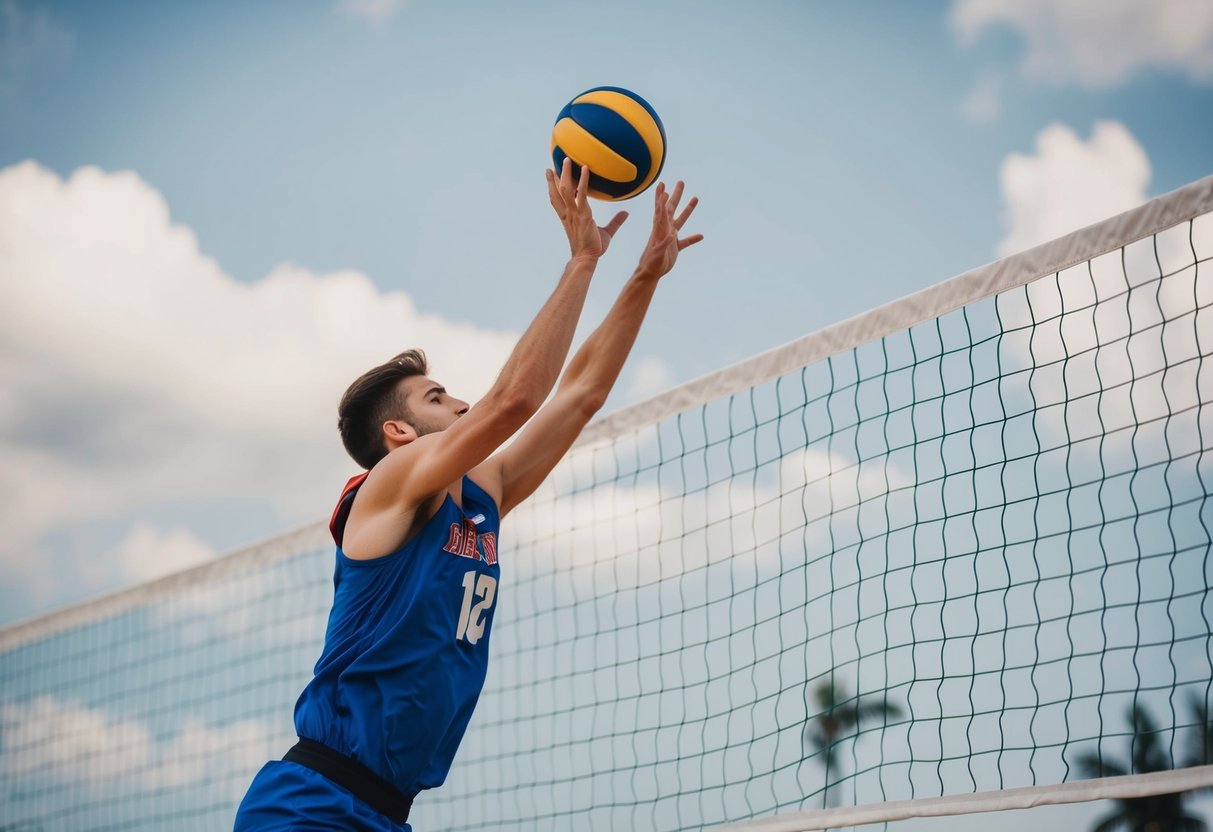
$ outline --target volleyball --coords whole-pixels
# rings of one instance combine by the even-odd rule
[[[576,166],[587,165],[590,170],[589,195],[600,200],[617,201],[628,199],[642,193],[656,180],[663,166],[666,153],[666,137],[663,125],[655,110],[642,98],[631,91],[617,87],[603,86],[585,91],[568,102],[559,113],[552,131],[551,150],[555,169],[560,172],[566,155]]]

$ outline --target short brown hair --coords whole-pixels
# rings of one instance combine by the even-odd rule
[[[417,349],[409,349],[365,373],[353,382],[342,396],[338,408],[338,429],[347,452],[362,467],[369,470],[388,453],[380,426],[389,419],[400,418],[411,423],[412,417],[402,394],[398,392],[399,382],[404,378],[428,374],[427,360],[423,352]]]

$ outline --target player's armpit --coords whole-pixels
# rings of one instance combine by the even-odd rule
[[[500,461],[501,453],[497,453],[469,472],[468,476],[489,496],[498,507],[500,512],[503,499],[503,491]]]
[[[530,420],[514,442],[488,460],[473,473],[473,478],[496,499],[502,518],[533,493],[564,456],[585,426],[602,405],[601,401],[582,388],[562,387],[551,400]],[[494,494],[490,484],[495,484],[499,491]]]

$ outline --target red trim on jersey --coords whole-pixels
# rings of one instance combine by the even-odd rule
[[[333,512],[329,527],[336,545],[341,546],[345,525],[352,507],[353,500],[357,490],[369,475],[369,470],[349,479]]]
[[[458,555],[462,553],[464,534],[462,523],[451,523],[449,531],[448,543],[443,547],[443,551]]]

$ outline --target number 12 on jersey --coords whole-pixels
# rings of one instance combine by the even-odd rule
[[[481,574],[474,570],[470,570],[464,574],[462,583],[464,590],[460,614],[455,637],[456,641],[464,639],[470,644],[476,644],[484,633],[484,615],[491,607],[495,599],[496,579],[488,574]]]

